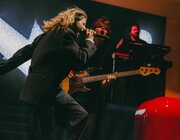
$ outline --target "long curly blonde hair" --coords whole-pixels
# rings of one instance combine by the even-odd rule
[[[74,22],[78,20],[81,20],[83,18],[87,18],[87,16],[86,12],[81,9],[77,7],[72,7],[74,8],[68,8],[68,9],[61,12],[59,14],[48,21],[43,21],[44,24],[43,27],[44,32],[47,32],[55,29],[59,30],[60,29],[66,29],[69,25],[73,25]]]

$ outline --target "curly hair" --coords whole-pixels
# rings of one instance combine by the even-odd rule
[[[60,29],[66,29],[69,25],[73,25],[74,22],[82,19],[83,18],[87,18],[87,16],[86,12],[81,9],[77,7],[73,7],[75,8],[68,8],[68,9],[61,12],[59,14],[48,21],[43,21],[44,24],[43,27],[44,32],[47,32],[55,29],[59,30]]]

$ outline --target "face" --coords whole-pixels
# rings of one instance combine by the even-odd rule
[[[78,29],[79,30],[84,31],[82,30],[86,29],[86,25],[87,19],[86,18],[82,18],[82,19],[76,22],[76,25]]]
[[[107,36],[108,34],[108,30],[103,26],[99,27],[96,27],[95,30],[98,35]]]
[[[134,37],[139,37],[140,30],[138,26],[132,26],[131,28],[130,35]]]
[[[98,26],[100,27],[96,27],[95,30],[95,31],[97,35],[108,36],[108,30],[103,26]],[[95,44],[97,46],[103,46],[105,41],[105,39],[104,38],[96,37],[98,38],[94,38]]]

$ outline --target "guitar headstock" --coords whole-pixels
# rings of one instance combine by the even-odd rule
[[[138,69],[138,73],[143,76],[147,76],[151,74],[156,74],[156,75],[160,74],[161,70],[159,68],[149,67],[141,67]]]

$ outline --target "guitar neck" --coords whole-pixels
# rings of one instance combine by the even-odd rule
[[[109,74],[114,74],[116,77],[117,78],[129,76],[133,75],[137,75],[138,74],[138,70],[130,70],[132,71],[118,72],[112,73],[99,75],[95,76],[84,77],[83,76],[82,81],[85,85],[85,83],[89,83],[98,81],[102,81],[102,80],[106,79]]]

